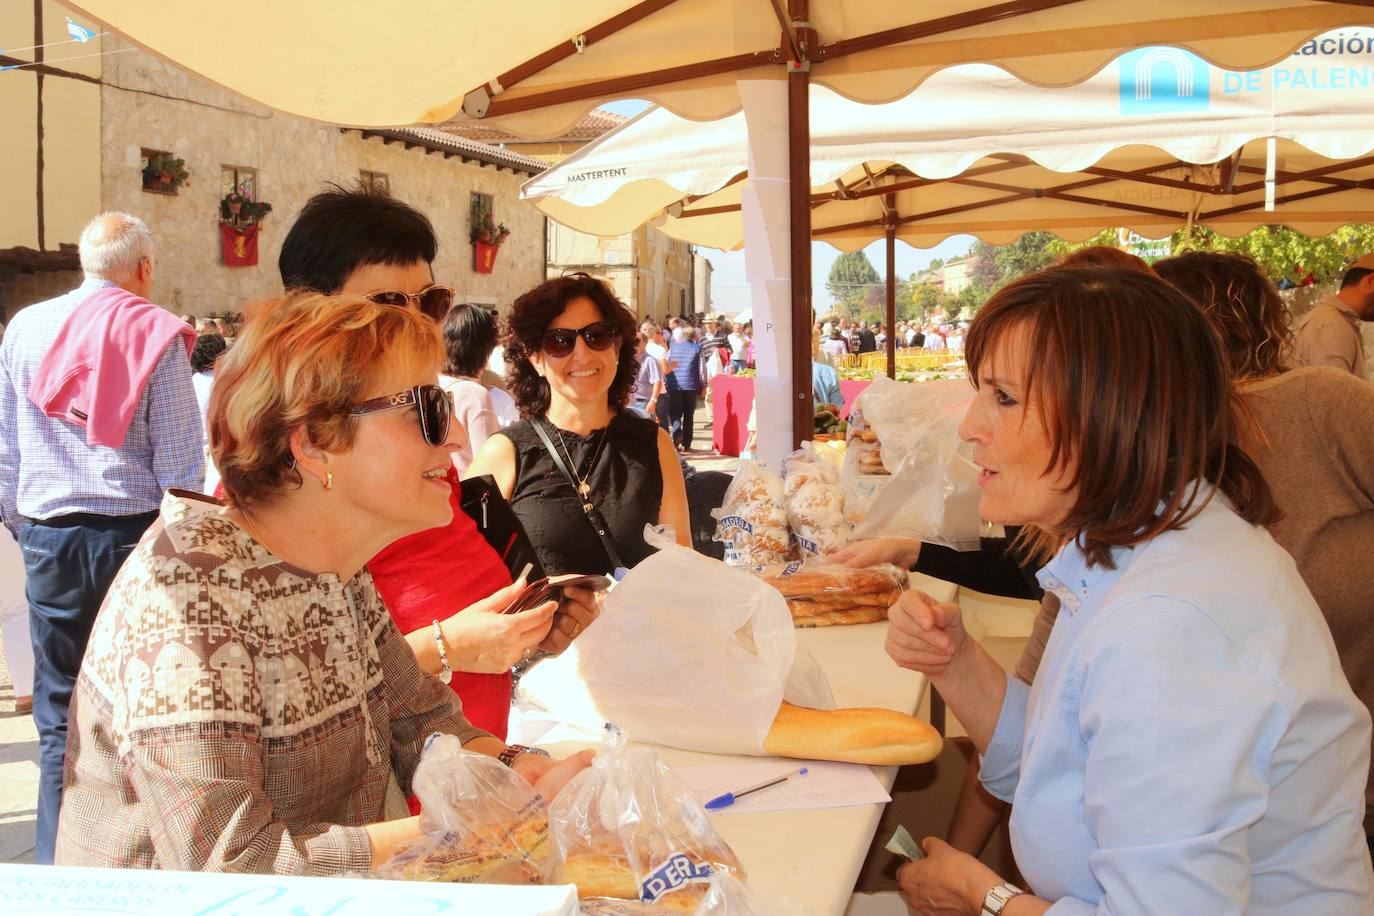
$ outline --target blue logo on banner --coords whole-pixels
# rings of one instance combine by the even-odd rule
[[[1202,58],[1181,49],[1162,47],[1140,49],[1123,55],[1118,61],[1120,105],[1122,114],[1153,114],[1163,112],[1205,110],[1210,104],[1210,67]]]

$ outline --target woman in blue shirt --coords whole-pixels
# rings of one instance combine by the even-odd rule
[[[985,520],[1030,527],[1032,547],[1054,555],[1038,576],[1063,606],[1032,687],[1010,677],[963,629],[958,608],[911,592],[891,609],[887,651],[901,665],[926,673],[982,753],[982,781],[991,794],[1014,803],[1011,828],[1015,857],[1034,893],[1010,886],[979,861],[935,839],[925,840],[927,858],[904,866],[898,877],[907,900],[918,912],[980,914],[1349,914],[1374,912],[1374,882],[1362,830],[1364,780],[1369,767],[1370,717],[1344,678],[1326,623],[1290,558],[1260,526],[1274,518],[1272,494],[1253,463],[1236,445],[1231,383],[1218,340],[1199,309],[1158,278],[1107,268],[1062,268],[1033,275],[1003,289],[983,307],[969,332],[965,355],[977,393],[960,433],[974,444]]]

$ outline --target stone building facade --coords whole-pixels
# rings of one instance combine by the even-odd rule
[[[672,239],[651,225],[620,236],[602,238],[577,231],[550,221],[547,236],[548,276],[555,277],[569,271],[582,271],[607,279],[619,297],[639,317],[689,316],[709,311],[709,263],[704,272],[694,263],[706,261],[693,253],[690,244]],[[505,126],[476,123],[446,125],[445,130],[453,135],[502,145],[508,150],[536,158],[552,166],[628,119],[613,113],[597,110],[588,113],[558,136],[534,140],[511,133]],[[699,281],[704,275],[707,284],[703,287]]]
[[[582,271],[607,279],[619,297],[638,318],[692,315],[695,303],[693,253],[690,244],[670,238],[652,227],[642,226],[627,235],[601,238],[574,230],[550,220],[548,224],[548,277],[556,277],[569,271]]]
[[[48,270],[5,269],[0,256],[0,315],[79,283],[74,252],[59,245],[74,242],[84,220],[103,210],[123,210],[147,219],[158,242],[153,299],[171,310],[198,316],[240,311],[244,300],[280,293],[277,259],[286,232],[307,198],[330,185],[357,186],[363,178],[387,184],[391,194],[428,214],[441,242],[434,268],[436,281],[455,286],[461,300],[501,306],[545,278],[545,216],[518,197],[520,183],[545,167],[540,160],[428,130],[368,132],[344,129],[278,112],[245,100],[112,36],[92,39],[85,48],[101,52],[77,79],[52,66],[42,79],[45,127],[74,122],[99,125],[79,142],[99,144],[95,155],[51,159],[42,184],[49,214],[59,197],[61,213],[84,215],[50,223],[42,255]],[[259,198],[274,206],[261,225],[257,265],[228,267],[221,261],[220,201],[234,177],[252,175]],[[490,274],[475,271],[469,227],[473,193],[486,195],[493,217],[511,229]],[[145,189],[141,173],[149,151],[165,152],[184,160],[190,180],[171,194]],[[65,26],[66,10],[45,2],[43,16]],[[64,89],[69,84],[99,89],[79,96]],[[0,239],[2,250],[26,239]],[[32,157],[21,164],[32,171]]]

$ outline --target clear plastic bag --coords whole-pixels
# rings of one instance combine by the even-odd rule
[[[780,594],[753,575],[687,549],[649,528],[645,539],[659,550],[639,564],[608,593],[599,619],[562,655],[541,662],[523,676],[518,686],[520,701],[555,720],[588,731],[599,731],[605,722],[616,722],[637,740],[714,753],[762,755],[764,743],[784,696],[821,709],[834,706],[825,680],[814,664],[797,666],[798,650],[791,616]],[[806,676],[795,680],[794,669]]]
[[[804,562],[795,561],[784,565],[764,568],[757,571],[762,580],[779,591],[786,599],[795,626],[801,628],[870,623],[886,619],[888,609],[897,601],[908,582],[907,572],[889,563],[861,569],[815,561]]]
[[[742,867],[732,850],[716,833],[691,789],[648,747],[628,746],[619,730],[611,728],[606,744],[589,768],[573,778],[550,805],[552,882],[577,884],[580,898],[608,898],[614,902],[637,901],[676,911],[693,912],[707,895],[709,879],[725,873],[743,878]]]
[[[457,736],[436,733],[428,739],[412,783],[423,808],[420,822],[423,835],[404,846],[377,868],[378,875],[384,878],[464,883],[545,884],[549,865],[549,819],[546,804],[527,781],[492,756],[464,750]]]
[[[821,457],[810,442],[805,442],[802,447],[784,459],[784,492],[788,522],[801,557],[806,558],[832,554],[845,546],[851,541],[851,526],[844,516],[844,491],[840,482],[840,475],[829,461]]]
[[[715,540],[725,543],[725,562],[730,566],[744,568],[781,562],[786,559],[789,548],[789,534],[782,479],[760,465],[750,461],[741,461],[734,479],[727,489],[721,506],[710,513],[718,522]]]
[[[892,477],[878,491],[856,465],[847,464],[843,479],[847,492],[865,490],[866,507],[848,507],[851,517],[862,516],[853,533],[854,539],[890,536],[908,537],[961,550],[978,549],[981,523],[978,513],[979,496],[975,471],[957,431],[974,394],[966,380],[900,383],[879,376],[860,396],[857,402],[865,423],[881,446],[881,461]]]

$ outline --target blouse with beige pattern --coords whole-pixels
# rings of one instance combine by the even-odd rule
[[[368,869],[372,863],[366,825],[380,820],[392,770],[406,792],[428,734],[452,732],[465,743],[485,734],[466,721],[455,693],[421,671],[364,570],[345,583],[336,574],[314,575],[284,563],[221,513],[191,509],[170,495],[158,522],[122,567],[96,620],[73,698],[56,856],[57,864],[318,875]]]

